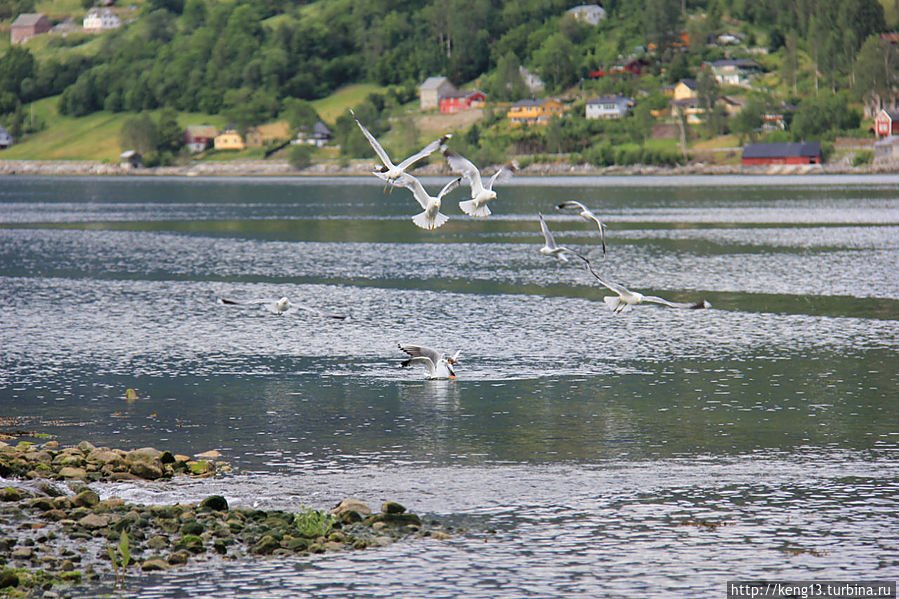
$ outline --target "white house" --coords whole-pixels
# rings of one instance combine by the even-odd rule
[[[438,76],[426,78],[419,88],[420,96],[420,108],[423,110],[435,109],[439,108],[440,98],[449,93],[455,92],[456,88],[446,77]]]
[[[312,145],[316,147],[321,147],[325,145],[330,141],[332,136],[331,132],[323,122],[318,121],[314,124],[310,136],[310,132],[302,128],[298,130],[297,135],[290,143],[295,145],[297,144]]]
[[[120,18],[113,13],[111,9],[103,7],[93,7],[88,12],[83,21],[83,29],[87,32],[99,32],[119,28],[122,24]]]
[[[620,118],[624,117],[631,106],[635,103],[629,98],[618,95],[598,97],[590,100],[586,103],[586,119],[613,118]]]
[[[9,133],[4,127],[0,126],[0,149],[5,149],[10,147],[14,142],[13,137]]]
[[[731,85],[747,87],[751,76],[758,72],[759,66],[756,62],[746,59],[727,59],[715,61],[710,65],[717,81],[723,85]]]
[[[606,12],[600,5],[594,4],[586,4],[574,7],[568,10],[567,13],[573,15],[575,19],[589,24],[594,26],[598,25],[600,21],[606,17]]]

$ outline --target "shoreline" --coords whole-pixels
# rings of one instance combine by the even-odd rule
[[[0,176],[132,176],[201,177],[355,177],[369,175],[377,164],[371,160],[354,160],[342,165],[337,162],[316,163],[302,170],[293,169],[286,160],[240,160],[217,162],[198,162],[185,165],[136,168],[89,160],[0,160]],[[574,176],[592,177],[615,176],[752,175],[766,176],[789,175],[836,175],[841,174],[862,175],[899,174],[899,163],[894,162],[863,167],[853,167],[847,164],[819,165],[771,165],[750,167],[696,163],[673,167],[640,165],[597,167],[589,164],[533,163],[519,170],[516,176],[543,177]],[[439,176],[452,174],[447,165],[440,163],[426,165],[414,170],[416,176]],[[488,173],[499,166],[493,166],[483,169]]]

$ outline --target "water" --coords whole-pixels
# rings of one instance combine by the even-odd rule
[[[101,494],[144,503],[191,501],[219,492],[232,504],[276,509],[325,508],[350,495],[377,505],[389,499],[461,531],[448,541],[408,540],[386,548],[292,560],[200,561],[162,575],[133,575],[127,588],[136,597],[631,597],[635,596],[722,597],[729,579],[895,579],[899,574],[899,409],[899,273],[899,176],[872,177],[519,179],[503,186],[488,221],[471,220],[447,201],[448,225],[430,233],[409,222],[417,207],[404,189],[385,196],[377,180],[7,178],[0,182],[0,406],[11,427],[53,433],[63,444],[81,441],[126,448],[151,445],[187,454],[218,448],[239,474],[213,480],[94,485]],[[543,212],[558,241],[590,256],[598,271],[637,290],[679,301],[711,300],[712,310],[682,311],[647,305],[616,316],[602,304],[603,289],[582,268],[541,257],[537,211]],[[423,381],[423,371],[402,369],[398,341],[462,351],[455,381]],[[350,317],[342,321],[221,305],[217,299],[283,296]],[[586,221],[554,211],[553,204],[570,198],[585,202],[607,221],[608,254],[603,259],[598,237]],[[140,399],[127,403],[125,389],[136,388]]]

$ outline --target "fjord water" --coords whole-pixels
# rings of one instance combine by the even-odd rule
[[[502,186],[488,221],[469,219],[455,205],[463,190],[444,203],[450,223],[430,233],[410,223],[418,208],[405,189],[386,193],[375,179],[311,179],[6,178],[0,181],[0,409],[6,427],[52,434],[61,442],[130,447],[154,446],[188,454],[217,448],[238,472],[218,479],[95,485],[100,494],[143,503],[194,501],[219,492],[232,504],[274,509],[326,508],[351,495],[374,505],[391,499],[456,531],[451,541],[410,539],[386,548],[301,558],[197,561],[162,575],[133,575],[127,591],[136,597],[504,597],[615,596],[723,597],[727,580],[756,578],[800,580],[895,579],[899,571],[899,176],[815,177],[517,179]],[[607,292],[575,261],[566,264],[540,255],[539,210],[559,242],[589,257],[598,272],[633,289],[679,301],[710,300],[711,310],[675,310],[649,305],[616,316],[602,302]],[[401,368],[397,341],[462,351],[455,381],[426,381],[423,370]],[[216,300],[283,297],[350,317],[345,321],[222,305]],[[595,227],[552,206],[570,198],[590,205],[609,226],[604,258]],[[445,181],[425,179],[432,193]],[[128,387],[140,397],[126,402]]]

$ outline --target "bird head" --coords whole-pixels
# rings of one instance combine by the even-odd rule
[[[282,297],[277,301],[275,306],[277,311],[280,312],[286,311],[290,305],[289,299],[286,297]]]

